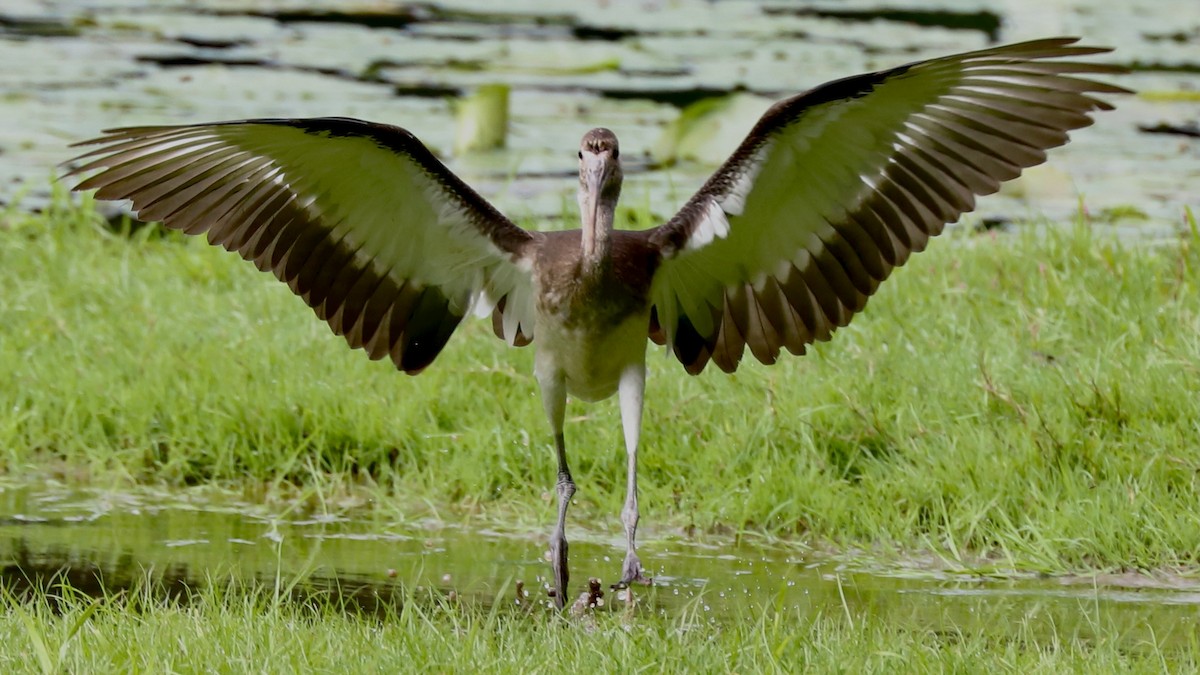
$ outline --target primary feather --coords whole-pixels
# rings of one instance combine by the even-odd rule
[[[759,361],[773,364],[782,348],[799,355],[811,341],[824,340],[861,310],[880,282],[961,214],[974,208],[976,196],[996,192],[1000,183],[1045,160],[1045,150],[1067,142],[1067,131],[1092,124],[1088,113],[1112,107],[1091,94],[1125,92],[1122,88],[1074,75],[1122,73],[1121,67],[1059,59],[1102,53],[1108,49],[1075,46],[1076,39],[1058,37],[935,59],[835,81],[775,104],[736,151],[672,220],[648,235],[664,256],[651,292],[656,318],[676,356],[692,374],[701,371],[710,359],[727,372],[735,370],[747,346]]]
[[[98,199],[130,199],[139,216],[191,234],[206,233],[210,242],[235,251],[284,282],[353,347],[365,349],[373,360],[387,356],[402,370],[415,374],[432,362],[462,318],[481,302],[487,311],[502,303],[501,334],[511,343],[530,340],[534,333],[528,254],[540,235],[518,228],[443,166],[417,139],[403,129],[343,118],[249,120],[198,125],[117,129],[84,144],[100,144],[73,173],[104,169],[79,185],[77,189],[97,189]]]

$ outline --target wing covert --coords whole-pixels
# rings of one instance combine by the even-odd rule
[[[504,312],[501,334],[512,344],[533,337],[532,295],[529,261],[539,236],[516,226],[446,168],[426,147],[404,129],[346,118],[264,119],[194,125],[114,129],[99,138],[78,144],[102,146],[76,159],[85,161],[70,174],[98,171],[75,189],[96,189],[98,199],[131,199],[140,219],[155,220],[236,252],[283,281],[353,347],[365,349],[373,360],[388,357],[402,370],[415,374],[431,363],[468,310]]]
[[[974,209],[976,197],[997,191],[1000,183],[1045,160],[1045,150],[1067,142],[1067,131],[1091,124],[1090,112],[1112,108],[1093,93],[1126,93],[1125,89],[1076,75],[1122,73],[1120,66],[1064,60],[1110,50],[1076,45],[1074,38],[1055,38],[1011,45],[909,64],[888,70],[838,80],[780,102],[767,111],[732,156],[670,221],[648,234],[664,255],[650,291],[655,315],[675,355],[690,373],[699,373],[710,359],[727,372],[735,370],[747,346],[761,363],[773,363],[783,348],[798,356],[813,341],[825,340],[864,306],[881,281],[963,213]]]

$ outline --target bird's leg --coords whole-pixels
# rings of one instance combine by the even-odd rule
[[[621,416],[627,453],[627,497],[621,515],[627,537],[627,551],[623,566],[622,577],[615,587],[624,587],[632,583],[650,584],[650,578],[643,576],[641,562],[637,555],[635,541],[639,515],[637,488],[637,454],[642,414],[645,379],[645,367],[643,363],[638,363],[627,368],[621,376],[618,392]]]
[[[565,605],[569,580],[568,559],[568,545],[565,535],[566,514],[570,501],[576,490],[566,461],[564,437],[563,432],[557,431],[555,441],[559,467],[556,489],[559,498],[557,523],[551,538],[551,559],[554,576],[556,606],[561,610]]]
[[[566,515],[570,501],[576,490],[566,459],[565,442],[563,431],[566,399],[565,386],[558,378],[553,378],[551,382],[542,382],[542,393],[545,410],[555,435],[555,446],[558,463],[558,473],[556,487],[558,498],[558,515],[556,525],[550,539],[550,550],[555,592],[555,604],[561,610],[565,605],[569,580],[568,561],[568,546],[565,534]]]

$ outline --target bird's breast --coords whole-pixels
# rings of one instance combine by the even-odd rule
[[[615,232],[611,257],[597,266],[588,265],[580,254],[577,233],[557,233],[548,239],[534,272],[536,319],[537,377],[542,382],[561,377],[571,395],[586,400],[600,400],[615,393],[622,372],[630,366],[644,364],[650,312],[648,293],[655,259],[634,233]]]
[[[586,401],[597,401],[607,398],[616,392],[622,374],[627,367],[644,364],[646,347],[649,312],[645,310],[627,315],[613,322],[582,322],[554,314],[538,314],[535,366],[535,373],[540,383],[561,377],[569,394]]]

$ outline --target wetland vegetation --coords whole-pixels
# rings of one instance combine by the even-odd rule
[[[1162,606],[1194,603],[1200,434],[1200,232],[1152,245],[1117,239],[1082,215],[1076,223],[974,233],[959,227],[895,275],[856,322],[807,355],[766,368],[746,362],[736,375],[686,376],[667,359],[651,358],[641,503],[652,518],[647,559],[659,541],[763,542],[786,549],[799,566],[809,556],[898,576],[1084,580],[1085,585],[1169,589]],[[9,210],[0,225],[0,382],[0,459],[9,481],[131,492],[153,489],[263,503],[308,518],[349,518],[387,528],[429,519],[520,533],[525,561],[537,569],[554,460],[535,393],[529,351],[505,348],[482,322],[468,323],[432,368],[413,379],[349,350],[280,285],[229,254],[153,227],[114,229],[90,209],[58,203],[42,215]],[[841,575],[828,602],[721,601],[723,615],[708,615],[704,592],[662,611],[626,610],[615,597],[580,630],[565,629],[538,602],[529,614],[508,603],[514,571],[458,602],[415,583],[398,587],[413,599],[381,621],[336,599],[287,604],[278,594],[306,572],[279,564],[279,580],[238,588],[214,567],[183,595],[153,592],[165,582],[152,574],[95,604],[69,585],[10,586],[0,659],[87,669],[178,667],[182,663],[303,667],[413,663],[451,669],[496,665],[520,671],[562,659],[583,669],[679,658],[700,668],[887,667],[889,663],[947,668],[1002,662],[1019,671],[1191,663],[1196,627],[1173,619],[1157,630],[1135,629],[1096,595],[1094,621],[1077,597],[1065,616],[1088,617],[1085,640],[1077,622],[1006,611],[1004,621],[907,620],[846,598]],[[605,537],[617,536],[624,459],[615,404],[570,408],[568,433],[590,441],[576,452],[577,512],[599,542],[578,575],[613,575],[617,563],[603,560]],[[683,566],[664,554],[651,568],[668,579]]]
[[[567,670],[1081,672],[1196,671],[1200,652],[1200,233],[1194,220],[1200,31],[1192,0],[1133,0],[1118,11],[1087,2],[925,3],[895,10],[856,0],[796,11],[774,3],[577,3],[570,15],[529,0],[485,14],[462,0],[348,10],[342,2],[182,2],[12,0],[0,14],[0,149],[0,672],[562,671]],[[532,351],[507,349],[484,322],[467,321],[429,371],[413,379],[351,351],[278,282],[205,243],[68,202],[45,179],[73,143],[106,127],[268,116],[348,115],[403,125],[440,153],[456,147],[455,102],[496,83],[511,88],[507,152],[446,157],[452,167],[525,227],[552,227],[570,208],[579,133],[601,123],[621,134],[629,164],[626,227],[657,225],[708,175],[773,99],[833,78],[930,56],[1054,33],[1119,47],[1110,59],[1135,69],[1119,83],[1136,90],[1027,178],[1013,183],[893,276],[856,321],[802,358],[690,378],[669,358],[651,356],[641,463],[642,558],[658,581],[630,606],[610,592],[601,606],[561,615],[546,608],[544,544],[553,507],[554,456],[532,373]],[[619,572],[625,458],[615,402],[568,409],[577,492],[570,529],[576,585]]]

